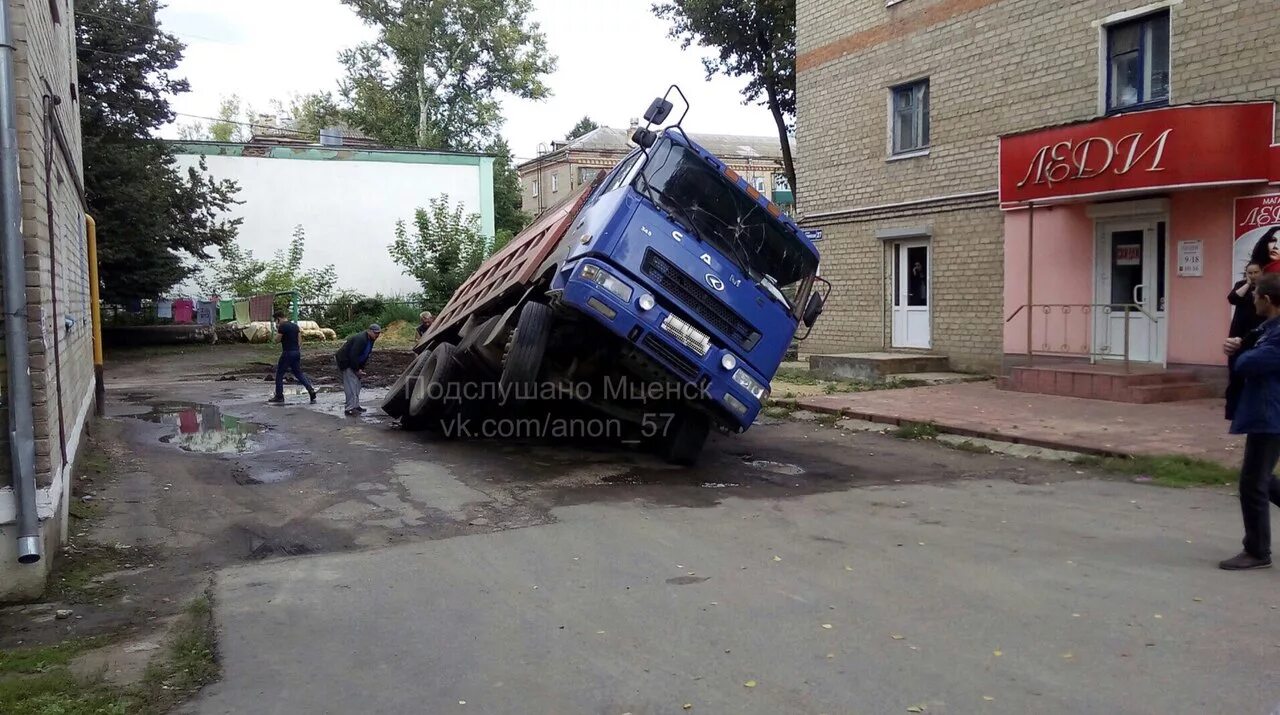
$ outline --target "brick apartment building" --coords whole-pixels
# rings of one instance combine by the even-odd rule
[[[994,371],[1032,355],[1103,362],[1116,358],[1212,372],[1224,363],[1219,347],[1231,316],[1225,297],[1243,268],[1243,257],[1270,223],[1247,225],[1249,215],[1280,224],[1280,211],[1268,211],[1280,180],[1280,155],[1272,119],[1280,83],[1280,4],[1268,0],[798,0],[798,176],[803,224],[823,230],[823,272],[837,292],[804,351],[812,353],[928,349],[948,356],[957,368]]]
[[[92,409],[94,385],[88,261],[83,204],[81,138],[76,85],[75,21],[69,0],[0,0],[5,3],[14,46],[12,53],[21,204],[21,230],[25,245],[25,284],[34,431],[35,502],[40,523],[39,538],[44,556],[35,564],[19,564],[17,557],[17,502],[11,483],[10,445],[5,431],[0,482],[0,601],[39,596],[56,552],[66,538],[72,468]],[[13,409],[7,373],[11,355],[0,358],[5,374],[0,380],[4,394],[0,416],[10,428]]]
[[[536,216],[562,201],[580,186],[591,181],[598,172],[609,170],[636,148],[629,140],[634,128],[626,129],[601,127],[573,140],[553,143],[549,152],[537,158],[520,163],[517,167],[522,189],[522,210],[532,216]],[[765,137],[690,133],[690,137],[723,160],[763,194],[788,211],[794,202],[784,173],[780,145],[777,137]]]

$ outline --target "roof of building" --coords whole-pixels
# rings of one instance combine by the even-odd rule
[[[745,136],[741,135],[688,133],[690,138],[713,154],[723,158],[759,158],[781,161],[781,149],[777,136]],[[608,127],[600,127],[571,141],[554,143],[552,154],[571,151],[590,151],[623,153],[631,151],[635,146],[630,139],[633,130]],[[537,158],[521,163],[520,167],[537,163]],[[794,148],[794,138],[791,142]]]

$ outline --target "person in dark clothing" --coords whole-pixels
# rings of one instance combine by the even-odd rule
[[[363,374],[363,370],[371,355],[375,343],[381,332],[381,327],[377,324],[372,324],[367,330],[355,334],[348,338],[335,355],[336,364],[341,375],[346,400],[344,414],[349,416],[359,414],[367,410],[360,405],[361,378]]]
[[[1241,570],[1271,567],[1270,504],[1280,505],[1280,485],[1273,473],[1280,458],[1280,275],[1269,274],[1260,277],[1255,287],[1255,307],[1265,323],[1253,333],[1257,336],[1252,346],[1245,348],[1243,338],[1229,337],[1224,344],[1224,353],[1235,358],[1235,371],[1244,381],[1231,424],[1231,433],[1247,435],[1238,488],[1245,534],[1242,553],[1218,564],[1224,570]]]
[[[1263,274],[1260,264],[1250,262],[1246,268],[1244,279],[1236,283],[1227,297],[1229,303],[1235,306],[1228,337],[1243,339],[1249,346],[1257,338],[1249,336],[1262,324],[1263,320],[1257,313],[1254,304],[1254,287],[1258,278]],[[1244,381],[1234,374],[1234,355],[1228,359],[1228,383],[1226,393],[1226,406],[1225,415],[1228,420],[1232,419]]]
[[[283,385],[286,372],[291,372],[300,385],[306,388],[309,394],[311,404],[317,401],[317,394],[312,384],[302,370],[301,363],[301,341],[300,328],[295,322],[288,320],[284,312],[277,311],[274,315],[277,330],[276,337],[280,342],[282,351],[276,367],[275,382],[275,394],[269,401],[270,403],[284,403]]]
[[[433,314],[429,311],[423,311],[420,315],[420,323],[417,329],[417,335],[419,339],[428,331],[434,319]]]

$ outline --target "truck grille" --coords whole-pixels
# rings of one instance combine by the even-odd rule
[[[753,349],[761,336],[750,325],[699,283],[652,249],[647,249],[641,269],[662,289],[674,297],[684,306],[691,310],[717,332],[730,338],[747,350]]]
[[[691,381],[697,378],[700,371],[698,365],[691,360],[674,349],[658,337],[652,334],[646,334],[642,341],[643,345],[664,361],[681,376]]]

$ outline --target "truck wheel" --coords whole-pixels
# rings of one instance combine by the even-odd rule
[[[552,309],[544,304],[529,302],[524,305],[512,335],[499,382],[499,395],[506,397],[536,385],[548,343],[552,321]]]
[[[428,354],[424,352],[415,356],[409,367],[405,371],[391,386],[382,402],[381,409],[391,417],[402,418],[408,416],[409,397],[414,383]]]
[[[711,424],[709,417],[699,412],[690,412],[676,418],[663,440],[662,449],[663,456],[668,462],[688,466],[695,464],[709,435]]]
[[[449,406],[446,396],[448,385],[456,380],[460,373],[459,365],[456,360],[456,347],[448,343],[443,343],[435,347],[423,364],[409,397],[408,414],[413,417],[426,416],[445,416]]]

